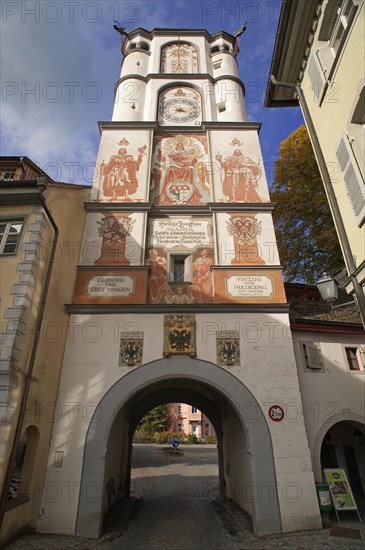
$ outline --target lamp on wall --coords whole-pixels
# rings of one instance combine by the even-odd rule
[[[324,301],[330,304],[332,309],[347,306],[351,304],[355,304],[355,301],[350,301],[336,305],[332,305],[338,300],[338,284],[336,280],[330,276],[325,272],[323,274],[321,279],[317,281],[316,285],[319,291],[321,296]]]
[[[325,272],[323,274],[321,279],[317,281],[316,285],[321,295],[322,299],[328,303],[332,303],[338,300],[338,283],[331,277]]]

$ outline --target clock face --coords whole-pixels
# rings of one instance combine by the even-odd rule
[[[186,98],[172,98],[165,101],[160,107],[160,112],[163,117],[168,120],[174,122],[188,122],[193,120],[199,116],[200,112],[200,108],[195,102],[190,99]]]

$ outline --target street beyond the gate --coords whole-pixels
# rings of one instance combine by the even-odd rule
[[[310,550],[320,548],[363,549],[363,541],[329,535],[329,530],[295,533],[259,538],[253,534],[250,518],[230,500],[219,497],[218,480],[217,449],[214,445],[181,445],[182,455],[163,452],[163,446],[138,444],[133,447],[131,498],[115,507],[106,519],[104,533],[98,541],[64,536],[26,535],[6,547],[10,550],[61,550],[65,549],[90,550],[168,550],[231,550],[291,549]],[[345,525],[359,528],[355,521]]]

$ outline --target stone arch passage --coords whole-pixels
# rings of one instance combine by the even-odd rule
[[[220,434],[218,446],[220,481],[226,487],[233,483],[238,491],[235,500],[251,513],[254,532],[258,535],[282,532],[272,444],[268,425],[255,398],[243,383],[227,371],[207,362],[183,356],[172,356],[138,367],[115,383],[102,398],[90,424],[86,437],[75,535],[84,537],[97,538],[101,532],[103,516],[103,498],[85,498],[88,486],[105,487],[105,459],[109,437],[118,412],[126,425],[120,436],[123,457],[121,462],[125,477],[125,496],[128,492],[128,480],[130,476],[130,459],[131,439],[140,415],[160,402],[174,401],[177,397],[194,398],[204,412],[209,413]],[[252,488],[252,496],[247,498],[247,486]],[[244,491],[247,502],[239,501]]]

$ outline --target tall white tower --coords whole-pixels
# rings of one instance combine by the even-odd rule
[[[56,502],[44,501],[39,530],[98,537],[104,512],[118,499],[128,495],[133,433],[141,415],[162,402],[186,402],[198,407],[211,419],[217,433],[221,490],[251,514],[255,532],[261,534],[321,527],[320,518],[312,488],[314,484],[284,291],[271,214],[273,209],[269,197],[258,137],[260,124],[246,121],[243,83],[239,80],[236,60],[233,52],[234,38],[223,32],[212,35],[203,30],[172,29],[136,30],[128,34],[123,46],[124,57],[120,78],[116,85],[112,122],[100,122],[101,140],[90,202],[84,205],[88,212],[73,302],[68,308],[71,326],[64,361],[59,397],[60,410],[68,403],[78,403],[71,420],[63,413],[55,422],[46,484],[72,482],[74,490],[72,503],[64,495]]]

